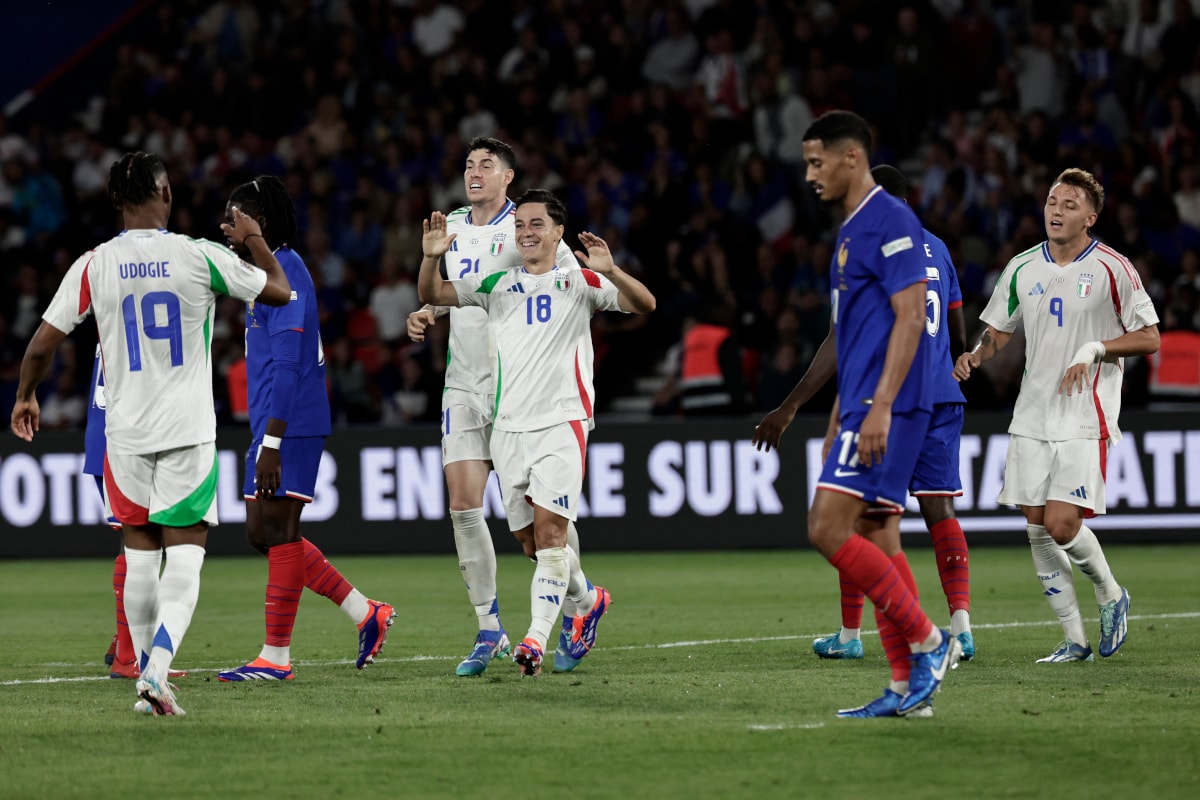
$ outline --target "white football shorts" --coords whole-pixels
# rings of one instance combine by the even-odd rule
[[[443,458],[443,466],[460,461],[491,461],[490,443],[494,410],[494,395],[480,394],[456,388],[448,388],[443,392],[441,422]]]
[[[108,451],[105,458],[105,493],[107,504],[113,515],[124,524],[143,526],[152,523],[173,527],[189,527],[203,521],[212,526],[217,525],[217,455],[215,441],[151,454],[123,455]]]
[[[533,523],[533,505],[540,506],[572,521],[576,520],[585,469],[588,431],[586,421],[573,421],[531,432],[494,431],[491,444],[494,468],[498,474],[510,531],[518,531]]]
[[[1004,482],[998,500],[1001,505],[1044,506],[1049,499],[1081,507],[1097,515],[1106,513],[1105,478],[1107,442],[1101,440],[1083,439],[1049,442],[1014,435],[1010,437],[1005,467]]]

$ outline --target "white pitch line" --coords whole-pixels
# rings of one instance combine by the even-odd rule
[[[724,644],[774,642],[781,641],[809,641],[827,633],[680,641],[654,644],[615,646],[602,648],[609,651],[624,651],[704,646]],[[0,686],[11,686],[102,681],[112,680],[106,675],[91,675],[87,676],[53,677],[0,681]],[[1052,626],[1058,624],[1056,619],[1043,621],[995,623],[977,623],[972,625],[973,630],[993,630],[1017,628]],[[457,656],[419,654],[407,657],[377,659],[377,664],[456,660]],[[1178,619],[1192,619],[1200,617],[1200,612],[1180,612],[1176,613],[1132,615],[1127,616],[1132,621]],[[298,660],[294,662],[296,666],[326,667],[353,664],[352,659],[313,661]],[[45,668],[50,667],[70,668],[79,667],[97,667],[98,661],[75,665],[59,661],[30,666]],[[217,672],[223,667],[188,665],[187,672],[196,674]],[[861,635],[879,635],[877,630],[863,630]]]
[[[794,730],[798,729],[805,730],[819,729],[825,727],[825,722],[817,722],[813,723],[785,724],[753,724],[748,726],[748,730],[756,732],[764,732],[786,730]]]

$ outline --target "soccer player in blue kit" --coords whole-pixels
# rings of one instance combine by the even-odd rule
[[[266,594],[266,641],[258,658],[246,665],[218,673],[220,681],[293,680],[289,644],[301,595],[306,585],[338,604],[359,627],[359,650],[356,665],[361,670],[382,648],[396,613],[391,605],[367,599],[340,576],[315,545],[300,536],[299,521],[303,507],[313,499],[325,438],[332,431],[315,290],[306,265],[290,244],[298,239],[294,207],[283,182],[276,177],[261,176],[234,189],[227,206],[227,220],[239,209],[259,222],[264,237],[288,277],[292,290],[292,301],[275,309],[248,302],[246,313],[246,350],[249,411],[253,440],[247,454],[244,487],[248,539],[251,545],[268,556],[269,566]],[[229,239],[232,246],[240,253],[246,244]]]
[[[961,494],[959,449],[965,399],[953,373],[954,358],[965,350],[965,321],[955,267],[943,242],[925,230],[924,255],[928,270],[926,335],[920,347],[932,349],[926,364],[933,389],[933,415],[909,489],[916,499],[933,542],[938,571],[951,616],[951,632],[962,645],[961,660],[972,660],[976,651],[969,620],[969,555],[966,539],[954,514],[952,498]],[[836,337],[832,329],[799,383],[780,407],[769,413],[756,428],[753,440],[759,448],[778,447],[782,436],[801,406],[836,374]],[[823,658],[855,659],[864,657],[859,633],[865,597],[856,585],[841,584],[842,631],[813,641],[813,651]],[[905,198],[909,182],[901,172],[888,164],[873,167],[870,174],[892,197]],[[908,680],[907,648],[903,640],[883,640],[892,667],[894,683]],[[856,531],[863,535],[882,523],[895,529],[882,535],[899,537],[900,514],[874,509],[860,523]],[[837,437],[839,414],[835,407],[825,441],[826,454]],[[898,548],[893,560],[902,572],[909,569],[905,555]]]
[[[869,508],[884,508],[900,514],[930,422],[933,389],[926,377],[928,349],[918,347],[926,328],[926,271],[921,224],[903,202],[889,196],[871,177],[869,159],[871,134],[865,121],[851,112],[831,111],[816,120],[803,137],[807,180],[822,201],[839,206],[844,215],[831,264],[833,323],[836,334],[840,429],[826,459],[808,515],[809,542],[837,568],[841,582],[861,588],[881,612],[881,635],[902,639],[911,650],[908,684],[894,683],[871,707],[885,700],[891,713],[871,716],[932,714],[932,697],[961,652],[958,640],[935,626],[920,607],[911,571],[903,568],[898,536],[861,537],[854,529]],[[851,715],[859,709],[846,709],[839,713]]]

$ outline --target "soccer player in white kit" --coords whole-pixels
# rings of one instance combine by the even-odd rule
[[[272,305],[286,305],[292,292],[285,275],[263,238],[257,221],[237,213],[233,224],[221,225],[233,241],[246,243],[258,269],[242,261],[224,245],[167,232],[172,196],[164,165],[156,155],[138,152],[125,155],[111,167],[107,191],[123,218],[124,232],[81,256],[69,269],[25,352],[11,424],[14,433],[29,442],[39,427],[40,408],[34,391],[47,372],[59,343],[90,314],[95,314],[102,352],[107,405],[104,477],[108,502],[123,528],[127,564],[125,607],[132,641],[141,661],[136,711],[158,715],[184,715],[167,680],[170,665],[190,623],[197,599],[208,526],[216,524],[216,423],[213,403],[210,347],[216,295],[222,294]],[[165,550],[166,564],[159,575]]]
[[[1104,193],[1092,174],[1072,167],[1054,180],[1043,211],[1048,240],[1014,257],[1006,267],[980,320],[987,325],[975,350],[958,357],[954,376],[961,381],[1006,345],[1020,322],[1025,326],[1027,363],[1012,420],[1003,487],[998,502],[1021,507],[1040,585],[1064,630],[1065,640],[1039,664],[1094,660],[1081,617],[1072,576],[1072,563],[1093,582],[1101,617],[1100,656],[1112,656],[1126,639],[1129,592],[1115,580],[1100,545],[1084,519],[1105,513],[1105,474],[1107,447],[1122,438],[1118,425],[1124,357],[1154,353],[1159,348],[1158,316],[1137,272],[1125,257],[1091,237],[1090,231],[1103,207]]]
[[[588,582],[573,551],[567,545],[567,525],[576,518],[584,471],[588,434],[593,426],[593,355],[590,336],[590,317],[599,309],[649,314],[656,302],[647,288],[615,265],[605,241],[585,231],[579,237],[588,254],[575,253],[586,267],[565,267],[555,263],[566,220],[566,209],[551,192],[530,189],[516,201],[515,232],[523,266],[446,282],[439,273],[439,263],[458,237],[447,233],[445,216],[436,212],[424,223],[423,254],[417,289],[423,301],[438,305],[484,307],[495,349],[493,376],[495,406],[491,453],[501,482],[510,529],[537,563],[531,587],[531,627],[513,654],[524,675],[539,675],[546,644],[565,595],[582,611],[574,619],[570,655],[578,661],[594,644],[596,627],[611,600],[607,591]]]
[[[492,468],[490,442],[494,402],[486,311],[478,307],[453,308],[426,306],[408,316],[407,329],[412,341],[423,341],[426,329],[440,316],[451,315],[441,422],[444,470],[449,496],[449,506],[460,570],[480,628],[469,655],[455,667],[457,676],[482,675],[492,659],[510,653],[509,639],[500,620],[497,592],[495,547],[483,511],[484,492]],[[470,204],[448,214],[445,227],[457,236],[445,256],[447,276],[452,282],[472,275],[487,274],[522,265],[514,233],[515,204],[506,195],[515,175],[516,157],[509,145],[491,137],[478,137],[469,143],[463,172],[464,188]],[[577,611],[569,599],[563,606],[564,629],[555,656],[555,668],[567,672],[579,663],[569,655],[570,625]],[[560,242],[556,261],[565,266],[578,266],[569,246]],[[568,545],[578,557],[581,548],[573,522],[568,527]]]

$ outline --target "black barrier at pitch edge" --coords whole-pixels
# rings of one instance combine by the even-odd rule
[[[644,424],[599,422],[589,441],[587,471],[578,526],[589,550],[639,550],[806,547],[806,515],[817,472],[825,419],[799,417],[786,434],[781,452],[761,453],[749,442],[756,420],[662,421]],[[302,518],[302,532],[328,553],[453,553],[437,428],[342,429],[329,438],[315,499]],[[82,435],[42,434],[29,447],[12,436],[0,439],[0,558],[108,556],[116,551],[116,537],[99,523],[100,510],[93,479],[80,475]],[[1125,439],[1110,451],[1108,463],[1109,514],[1090,523],[1106,541],[1195,541],[1200,539],[1200,432],[1187,430],[1193,415],[1183,413],[1125,414]],[[955,508],[972,544],[1025,543],[1024,524],[1018,512],[995,505],[1003,473],[1008,416],[968,413],[961,460],[964,491]],[[209,533],[209,551],[214,554],[247,554],[241,493],[241,471],[249,436],[243,429],[220,432],[218,508],[222,524]],[[493,475],[484,505],[500,552],[519,552],[503,518],[499,492]],[[919,515],[909,513],[903,523],[908,547],[928,544]]]

